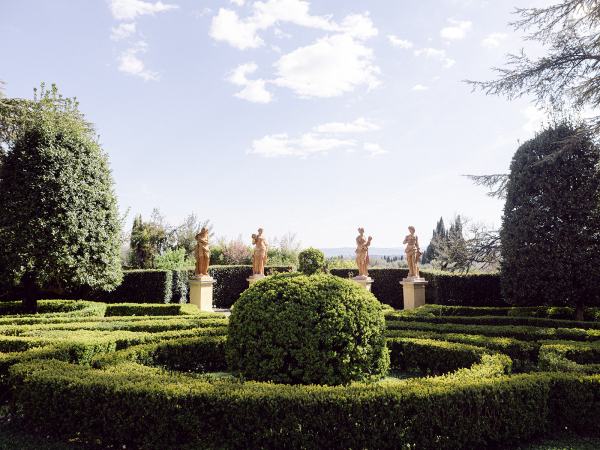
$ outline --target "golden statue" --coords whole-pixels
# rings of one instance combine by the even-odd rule
[[[409,270],[408,278],[420,278],[419,269],[419,260],[422,254],[419,247],[418,238],[415,234],[415,229],[412,225],[408,227],[410,234],[406,236],[403,242],[405,244],[407,244],[405,248],[405,252]]]
[[[252,243],[255,247],[253,257],[253,275],[264,275],[264,269],[267,262],[267,257],[268,247],[267,243],[265,239],[262,235],[264,229],[260,228],[258,230],[258,234],[252,234]]]
[[[195,237],[197,244],[195,250],[196,265],[195,270],[195,274],[197,277],[208,276],[208,270],[210,259],[210,251],[208,243],[209,232],[206,227],[202,227],[200,231]]]
[[[356,241],[357,246],[356,251],[356,261],[358,268],[359,273],[358,274],[359,277],[368,277],[368,270],[369,260],[368,249],[372,241],[372,237],[370,235],[367,240],[364,237],[364,228],[358,228],[359,235],[357,236]]]

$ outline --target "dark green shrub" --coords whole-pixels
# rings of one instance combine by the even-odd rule
[[[477,306],[502,306],[506,305],[501,296],[499,274],[459,274],[447,272],[422,270],[421,275],[429,282],[426,289],[426,302],[430,304]],[[369,275],[373,280],[372,291],[378,300],[397,309],[403,309],[403,292],[400,283],[408,274],[408,269],[393,268],[389,269],[376,269],[369,269]],[[329,273],[344,278],[348,278],[357,275],[357,269],[331,269]]]
[[[299,261],[298,270],[307,275],[311,275],[316,273],[323,272],[325,265],[325,257],[323,252],[317,249],[311,247],[301,251],[298,256],[298,263]]]
[[[189,276],[189,272],[186,270],[173,270],[173,277],[172,296],[171,303],[188,303]]]
[[[213,294],[213,303],[216,308],[230,308],[237,300],[242,292],[248,288],[248,283],[247,278],[252,275],[252,267],[249,265],[227,265],[223,266],[213,266],[209,268],[209,275],[215,279]],[[290,272],[294,269],[290,266],[269,266],[265,268],[265,275],[286,272]]]
[[[149,270],[132,270],[124,271],[122,283],[112,292],[101,292],[97,293],[97,297],[102,301],[118,303],[170,303],[173,296],[173,271],[169,270]]]
[[[227,356],[231,369],[252,380],[269,380],[285,383],[320,384],[344,384],[353,381],[383,376],[389,365],[389,356],[385,344],[384,331],[385,323],[381,306],[371,294],[353,282],[329,275],[318,275],[285,274],[274,276],[256,283],[241,295],[230,317],[227,348]]]
[[[582,321],[584,306],[600,305],[600,220],[600,151],[590,134],[568,123],[550,127],[519,147],[512,160],[507,187],[507,194],[500,237],[503,257],[501,265],[503,294],[507,301],[516,305],[536,305],[571,306],[577,309],[576,317]]]

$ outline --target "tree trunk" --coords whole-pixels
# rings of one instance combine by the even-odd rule
[[[575,320],[579,321],[583,321],[584,319],[584,303],[582,302],[577,302],[575,312]]]
[[[24,289],[24,294],[22,303],[23,309],[23,313],[28,314],[33,314],[37,313],[37,289],[35,283],[35,277],[32,272],[27,272],[23,277],[22,282]]]

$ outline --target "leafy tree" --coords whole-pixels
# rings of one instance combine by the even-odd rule
[[[541,8],[522,8],[515,10],[520,18],[512,24],[516,30],[528,32],[527,39],[538,43],[547,48],[547,53],[538,57],[530,57],[522,51],[518,54],[509,55],[506,67],[495,69],[500,76],[495,80],[482,82],[470,81],[474,88],[483,90],[487,94],[504,95],[511,99],[530,94],[534,96],[539,104],[560,111],[566,106],[581,109],[585,107],[597,108],[600,104],[600,41],[597,36],[600,25],[600,2],[596,0],[563,0],[554,4]],[[600,116],[593,118],[592,129],[597,132],[600,128]]]
[[[300,243],[298,242],[296,234],[289,232],[280,238],[275,238],[268,248],[268,260],[271,265],[285,265],[298,266],[298,259],[300,248]]]
[[[311,247],[304,250],[299,253],[298,257],[299,263],[298,270],[306,275],[310,275],[324,271],[325,263],[325,258],[324,253],[320,250]]]
[[[167,232],[164,222],[159,212],[155,208],[150,221],[144,222],[141,215],[136,216],[133,222],[130,241],[131,253],[131,260],[130,262],[133,267],[146,269],[151,268],[155,268],[155,258],[167,249]]]
[[[238,238],[233,240],[227,241],[223,238],[220,239],[215,249],[211,248],[211,262],[214,264],[233,265],[246,264],[251,264],[252,258],[252,251],[251,247],[244,243],[241,236],[238,236]]]
[[[204,226],[209,230],[209,236],[213,237],[212,226],[209,220],[202,221],[192,212],[183,222],[183,223],[173,229],[168,231],[168,234],[173,236],[171,247],[174,250],[184,248],[186,257],[193,258],[196,245],[196,236]]]
[[[164,270],[177,270],[193,268],[195,263],[193,258],[187,257],[184,247],[173,250],[169,249],[154,258],[154,268]]]
[[[55,86],[47,92],[42,85],[41,96],[32,101],[16,99],[0,99],[0,142],[4,149],[0,158],[0,260],[0,278],[7,284],[21,287],[24,291],[24,310],[36,312],[39,290],[52,291],[60,294],[86,289],[111,289],[120,283],[122,277],[120,260],[120,227],[116,201],[107,157],[96,141],[93,127],[82,119],[75,100],[62,98]]]
[[[502,256],[502,280],[504,295],[509,302],[520,305],[567,305],[575,307],[578,320],[582,319],[584,306],[600,303],[600,195],[599,151],[588,132],[566,122],[546,129],[535,138],[521,145],[515,154],[511,164],[501,234]]]

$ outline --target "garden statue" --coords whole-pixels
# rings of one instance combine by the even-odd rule
[[[359,234],[356,239],[357,248],[356,249],[356,261],[358,268],[358,277],[364,278],[368,278],[368,269],[369,261],[368,248],[370,245],[373,237],[369,236],[367,240],[364,237],[364,228],[359,228],[358,230]]]
[[[209,232],[206,227],[202,227],[200,231],[195,237],[197,244],[195,250],[195,256],[196,260],[195,273],[196,277],[208,276],[208,270],[210,259],[210,251],[208,243]]]
[[[419,269],[419,260],[422,254],[419,247],[418,238],[415,234],[415,229],[412,225],[408,227],[410,234],[406,236],[403,242],[405,244],[407,244],[405,250],[409,271],[408,278],[420,278]]]
[[[255,246],[253,256],[253,276],[264,276],[264,270],[267,260],[267,254],[268,246],[266,241],[262,234],[264,229],[260,228],[258,230],[258,234],[252,234],[252,244]]]

